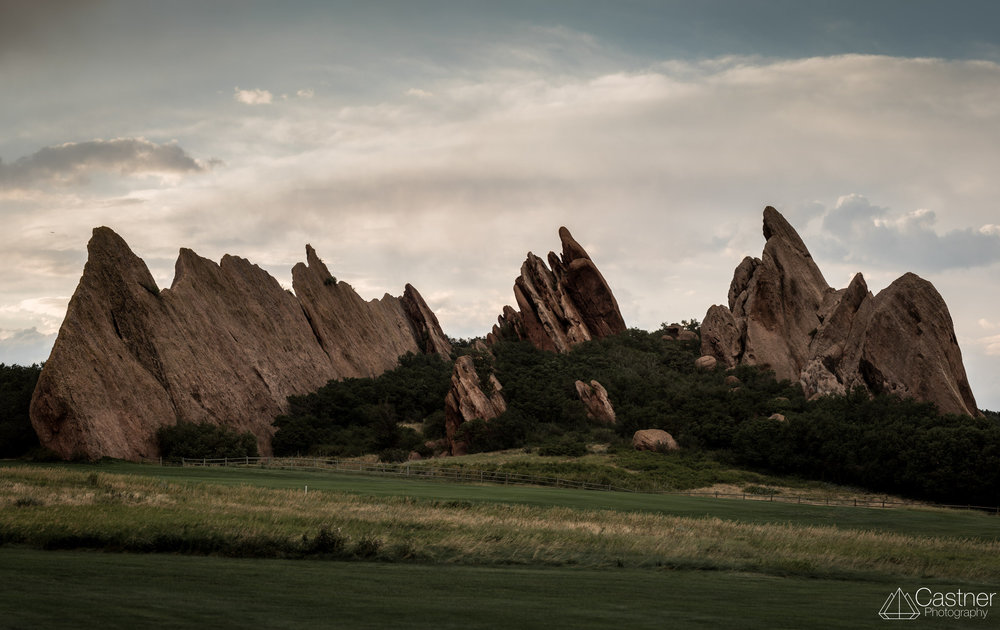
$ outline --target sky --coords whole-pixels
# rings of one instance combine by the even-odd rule
[[[217,261],[226,253],[248,258],[290,287],[290,270],[311,243],[334,274],[369,299],[417,286],[451,337],[483,336],[513,297],[512,285],[526,254],[559,250],[558,228],[565,224],[591,255],[615,293],[627,324],[648,330],[683,319],[701,319],[711,304],[725,304],[733,271],[745,255],[760,257],[762,209],[773,204],[799,232],[832,287],[841,288],[859,271],[875,293],[909,270],[931,281],[948,303],[978,406],[1000,410],[1000,32],[1000,3],[985,1],[864,0],[548,1],[259,2],[255,1],[0,0],[0,363],[30,363],[46,359],[83,268],[92,228],[106,224],[120,234],[146,262],[160,286],[169,288],[179,247]]]

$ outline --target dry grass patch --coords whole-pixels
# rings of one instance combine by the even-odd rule
[[[983,580],[1000,580],[1000,542],[840,529],[836,527],[745,523],[717,518],[696,518],[647,513],[459,501],[418,500],[403,496],[375,498],[343,493],[165,482],[143,477],[11,466],[0,476],[0,541],[43,547],[92,547],[131,551],[162,551],[274,557],[324,555],[469,564],[527,564],[659,567],[688,567],[813,576],[876,574]]]

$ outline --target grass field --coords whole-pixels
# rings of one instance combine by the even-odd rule
[[[547,628],[653,628],[858,628],[886,626],[876,614],[891,590],[927,585],[951,588],[950,582],[902,580],[821,580],[720,572],[532,567],[479,567],[388,563],[255,560],[156,555],[49,552],[0,547],[0,628],[188,628],[198,626],[218,628]],[[918,619],[906,627],[949,628],[996,627],[993,623],[950,619]]]
[[[472,485],[326,473],[259,469],[166,468],[125,464],[27,466],[0,464],[0,597],[0,627],[78,627],[73,618],[88,618],[109,628],[144,623],[162,627],[185,627],[210,618],[228,625],[360,627],[505,627],[511,625],[573,627],[856,627],[883,622],[875,615],[890,591],[910,585],[995,591],[1000,583],[1000,518],[980,513],[910,508],[885,509],[841,508],[675,496]],[[166,553],[106,554],[83,549]],[[934,627],[949,627],[943,619],[934,619]]]

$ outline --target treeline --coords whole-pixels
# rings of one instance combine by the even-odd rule
[[[350,378],[339,381],[332,381],[312,394],[289,397],[289,413],[277,418],[274,424],[278,429],[273,441],[274,455],[311,454],[321,456],[348,457],[377,452],[384,461],[402,461],[414,450],[427,455],[431,454],[423,442],[444,437],[444,400],[450,386],[452,364],[436,355],[416,355],[411,353],[400,358],[398,367],[375,378]]]
[[[864,390],[859,389],[846,396],[828,396],[809,403],[802,409],[788,414],[786,422],[758,418],[742,424],[734,436],[732,451],[738,462],[772,471],[887,492],[949,504],[967,504],[993,506],[1000,504],[1000,420],[993,414],[983,418],[939,414],[933,405],[889,396],[870,398]]]
[[[37,436],[30,422],[29,410],[31,398],[41,370],[39,365],[24,366],[0,364],[0,458],[19,457],[39,448]]]

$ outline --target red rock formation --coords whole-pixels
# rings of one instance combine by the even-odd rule
[[[295,295],[283,289],[271,275],[240,257],[225,256],[219,265],[182,248],[176,266],[172,288],[159,290],[145,265],[111,229],[97,227],[88,246],[89,258],[52,352],[41,373],[31,405],[31,419],[42,444],[63,456],[112,457],[129,459],[156,456],[155,432],[159,427],[183,421],[215,423],[255,433],[264,452],[269,451],[273,418],[285,410],[287,396],[310,392],[334,378],[375,375],[394,366],[401,353],[450,350],[436,319],[411,286],[402,299],[389,296],[366,303],[345,283],[336,283],[310,246],[306,248],[309,264],[293,268]]]
[[[578,396],[587,409],[587,414],[590,419],[609,424],[616,424],[616,414],[608,396],[606,389],[596,380],[591,380],[590,384],[577,380],[575,386]]]
[[[604,278],[587,253],[563,226],[559,231],[562,247],[562,256],[549,252],[548,265],[540,258],[529,252],[520,275],[515,281],[514,292],[518,310],[507,306],[488,338],[492,343],[505,330],[522,339],[530,340],[539,349],[567,352],[574,344],[623,332],[626,327],[616,300]]]
[[[476,370],[473,356],[463,355],[455,361],[452,377],[452,386],[445,398],[446,433],[452,455],[462,455],[466,453],[469,445],[466,441],[456,437],[457,430],[462,424],[476,419],[491,420],[506,411],[506,402],[502,394],[502,387],[492,372],[484,384]]]
[[[891,392],[935,403],[942,412],[980,415],[967,379],[948,308],[932,284],[908,272],[877,295],[871,295],[861,274],[857,274],[846,289],[830,289],[798,234],[773,207],[764,210],[764,235],[767,240],[762,259],[747,258],[736,268],[729,292],[729,307],[715,305],[709,309],[702,324],[702,354],[714,357],[727,368],[743,363],[773,368],[777,377],[800,382],[808,397],[844,393],[859,385],[874,393]]]

